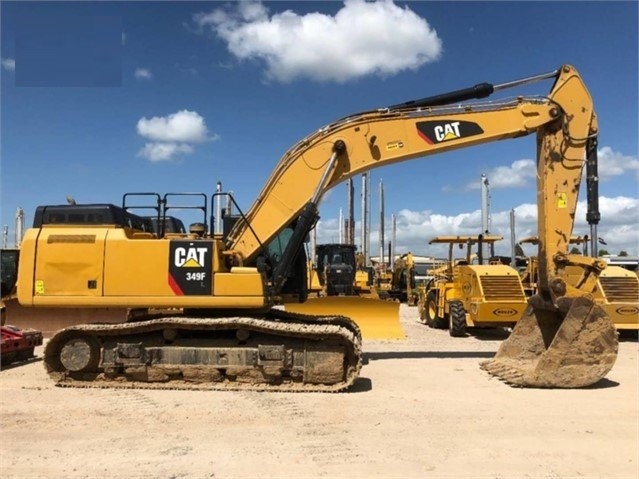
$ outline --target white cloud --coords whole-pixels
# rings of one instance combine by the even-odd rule
[[[400,254],[411,250],[414,254],[447,257],[448,253],[447,245],[429,245],[428,241],[436,236],[445,235],[477,235],[481,230],[481,210],[447,216],[430,211],[416,211],[404,209],[396,213],[396,244],[395,251]],[[601,220],[597,229],[597,235],[605,240],[607,244],[601,247],[616,255],[621,249],[634,256],[639,255],[639,199],[619,196],[614,198],[600,197]],[[527,237],[537,235],[537,204],[521,204],[515,208],[515,236],[517,241]],[[508,256],[511,254],[510,210],[491,213],[491,234],[500,235],[505,239],[495,244],[496,254]],[[338,222],[331,218],[318,221],[317,232],[317,243],[336,242],[339,238]],[[585,200],[578,203],[573,235],[590,235],[590,229],[585,219],[587,205]],[[379,251],[378,224],[372,224],[371,229],[371,256],[377,256]],[[361,249],[361,224],[357,222],[355,235],[357,247]],[[385,244],[390,241],[390,219],[387,217]],[[528,246],[523,249],[529,254],[533,254],[532,247]]]
[[[536,165],[534,160],[528,159],[522,159],[513,162],[510,166],[500,166],[484,172],[489,180],[489,184],[491,188],[510,188],[527,186],[536,182]],[[635,157],[624,155],[607,146],[598,149],[598,174],[601,181],[609,180],[615,177],[623,175],[633,170],[639,179],[639,160]],[[472,190],[480,188],[480,180],[467,183],[466,189]],[[455,189],[449,186],[448,189]]]
[[[196,112],[187,110],[182,110],[164,117],[141,118],[137,124],[137,130],[138,134],[144,137],[155,141],[196,143],[203,142],[208,140],[208,131],[203,117]]]
[[[155,142],[157,143],[148,143],[138,152],[137,156],[145,158],[152,162],[171,161],[176,155],[183,154],[191,154],[193,151],[193,147],[187,144],[163,143]]]
[[[515,160],[510,166],[499,166],[483,173],[487,176],[491,188],[509,188],[522,187],[528,185],[531,180],[533,184],[536,180],[536,165],[534,161],[530,159]],[[480,189],[480,181],[478,180],[466,185],[466,189]]]
[[[598,150],[598,175],[603,182],[614,177],[623,175],[630,171],[634,171],[639,178],[639,160],[635,157],[627,156],[613,150],[609,146],[605,146]]]
[[[392,0],[379,0],[371,3],[361,0],[346,0],[343,7],[333,16],[320,13],[312,13],[301,15],[289,10],[269,16],[268,9],[258,2],[241,2],[225,9],[218,8],[209,13],[194,14],[194,21],[200,28],[207,27],[225,41],[230,52],[240,60],[260,60],[266,63],[266,76],[270,79],[282,82],[289,82],[299,78],[309,78],[314,80],[343,82],[368,75],[389,76],[405,70],[416,70],[423,65],[438,59],[442,51],[442,41],[426,20],[420,17],[407,7],[402,8],[394,4]]]
[[[10,71],[15,71],[15,60],[10,58],[4,58],[1,60],[1,64],[4,69]]]
[[[149,70],[145,68],[137,68],[134,74],[135,78],[143,80],[149,80],[153,78],[153,75],[150,70]]]
[[[187,110],[182,110],[163,117],[141,118],[137,124],[137,133],[141,136],[152,141],[148,143],[138,152],[137,156],[145,158],[153,162],[169,161],[178,155],[192,154],[194,150],[193,144],[216,140],[219,135],[210,135],[203,117],[196,112]]]

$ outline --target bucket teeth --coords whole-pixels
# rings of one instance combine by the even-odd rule
[[[525,380],[525,376],[520,369],[514,367],[499,361],[493,360],[485,361],[480,364],[481,368],[506,383],[515,386],[522,386],[526,385]]]

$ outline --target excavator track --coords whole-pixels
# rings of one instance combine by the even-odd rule
[[[82,324],[63,329],[54,335],[46,345],[44,357],[45,367],[58,386],[69,387],[278,391],[291,392],[337,392],[349,388],[358,377],[361,366],[361,333],[356,323],[343,316],[308,316],[274,309],[262,316],[206,318],[180,315],[115,324]]]

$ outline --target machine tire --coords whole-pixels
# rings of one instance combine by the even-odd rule
[[[466,313],[463,306],[463,303],[455,300],[456,301],[450,301],[449,306],[449,332],[450,336],[455,337],[464,337],[466,334]]]
[[[436,290],[430,290],[427,295],[424,311],[426,322],[429,327],[437,329],[441,329],[445,328],[445,322],[444,318],[437,316]]]

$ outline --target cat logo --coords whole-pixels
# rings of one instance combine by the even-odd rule
[[[202,268],[206,263],[205,258],[208,248],[204,247],[196,247],[189,245],[189,248],[181,247],[174,248],[174,265],[177,267],[181,267]]]
[[[213,273],[212,269],[213,247],[213,242],[204,240],[195,242],[182,240],[171,240],[168,257],[168,285],[175,295],[210,295],[212,291]]]
[[[416,126],[420,137],[429,144],[435,144],[459,139],[484,133],[483,129],[477,123],[466,121],[454,121],[426,121],[417,123]]]
[[[436,138],[438,142],[459,138],[461,135],[459,129],[459,120],[458,122],[449,123],[442,125],[435,126],[433,130]]]

